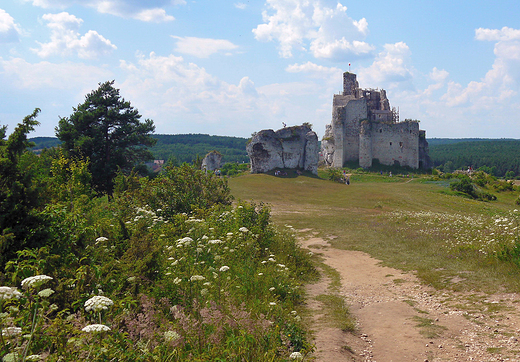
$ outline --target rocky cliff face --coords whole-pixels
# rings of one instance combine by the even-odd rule
[[[316,133],[311,130],[309,126],[295,126],[281,129],[277,131],[269,130],[262,130],[255,135],[247,146],[247,151],[251,161],[251,173],[262,173],[270,171],[277,168],[296,168],[306,170],[311,172],[317,175],[318,153],[318,139]]]

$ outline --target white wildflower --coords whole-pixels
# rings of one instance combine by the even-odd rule
[[[176,331],[172,331],[171,330],[164,332],[164,338],[166,342],[173,342],[179,339],[180,337],[180,336]]]
[[[270,289],[269,287],[269,291],[274,291],[275,289],[275,287],[271,287]]]
[[[229,266],[222,266],[219,270],[220,272],[224,272],[229,270],[230,269]]]
[[[39,355],[30,355],[28,356],[27,356],[25,360],[28,361],[40,361],[42,357]]]
[[[270,302],[269,304],[270,306],[274,306],[277,304],[274,302]]]
[[[176,277],[173,281],[173,283],[177,285],[181,283],[182,280],[180,278]]]
[[[19,335],[22,333],[22,329],[19,327],[7,327],[2,330],[2,337],[12,337],[14,336]]]
[[[102,324],[91,324],[93,325],[88,325],[81,330],[88,333],[95,332],[101,332],[108,331],[112,330],[107,326]]]
[[[7,300],[15,298],[19,298],[23,295],[15,288],[12,288],[7,286],[4,286],[0,287],[0,300]]]
[[[23,288],[29,288],[35,286],[37,286],[47,281],[48,280],[52,280],[53,278],[49,276],[45,275],[38,275],[30,277],[23,279],[21,283],[21,284]]]
[[[190,281],[200,281],[205,280],[205,277],[200,275],[193,275],[190,279]]]
[[[206,296],[208,293],[208,289],[204,288],[201,290],[201,295],[204,296]]]
[[[260,276],[262,276],[265,275],[261,272],[257,274]]]
[[[109,309],[107,308],[115,303],[110,299],[106,297],[102,296],[94,296],[85,302],[85,309],[87,312],[90,311],[98,312],[104,309],[104,310]]]
[[[242,227],[238,229],[240,230],[238,231],[245,233],[249,232],[249,231],[246,227]]]
[[[55,291],[49,288],[48,288],[43,290],[42,289],[39,293],[38,291],[38,296],[43,297],[41,298],[46,298],[53,294],[54,292]]]
[[[303,359],[303,355],[299,352],[294,352],[288,357],[291,359],[299,360]]]
[[[12,352],[10,353],[5,355],[2,360],[4,362],[16,362],[20,360],[20,357],[18,353],[16,352]]]
[[[98,237],[96,240],[96,244],[100,242],[103,242],[108,241],[108,238],[104,237]]]

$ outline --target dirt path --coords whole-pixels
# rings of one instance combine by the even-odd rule
[[[314,297],[327,292],[330,280],[326,277],[308,287],[308,306],[313,312],[314,320],[316,352],[313,357],[318,361],[332,361],[409,362],[414,361],[429,362],[452,361],[520,361],[520,303],[520,297],[515,294],[480,295],[447,291],[437,291],[422,284],[414,275],[380,265],[379,261],[362,252],[334,249],[327,241],[317,238],[302,240],[302,245],[323,258],[323,262],[337,271],[341,278],[340,296],[344,297],[357,322],[356,333],[348,333],[319,322],[316,316],[322,313],[322,306]]]

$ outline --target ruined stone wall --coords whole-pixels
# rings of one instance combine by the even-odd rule
[[[342,167],[345,162],[357,161],[359,158],[359,139],[360,125],[361,121],[367,119],[367,108],[366,99],[362,98],[361,99],[351,100],[346,107],[343,123],[344,121],[343,162],[334,167]]]
[[[401,166],[408,166],[414,168],[419,168],[419,126],[417,122],[404,122],[393,124],[371,122],[371,128],[370,135],[372,142],[372,159],[378,159],[381,164],[388,165],[392,165],[397,164]]]
[[[373,154],[372,147],[373,149],[372,136],[372,122],[364,121],[361,125],[359,135],[359,163],[360,167],[367,168],[372,167]]]

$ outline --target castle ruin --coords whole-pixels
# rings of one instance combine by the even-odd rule
[[[367,168],[371,167],[374,160],[378,160],[380,164],[387,165],[407,166],[416,169],[421,168],[426,169],[431,167],[431,163],[428,153],[428,146],[424,130],[420,130],[418,121],[412,120],[399,121],[399,114],[395,107],[391,109],[385,90],[361,89],[356,79],[356,74],[345,72],[343,76],[343,93],[334,95],[333,102],[332,120],[331,124],[326,126],[326,131],[322,141],[322,156],[325,163],[333,167],[343,167],[346,162],[359,162],[360,167]]]

